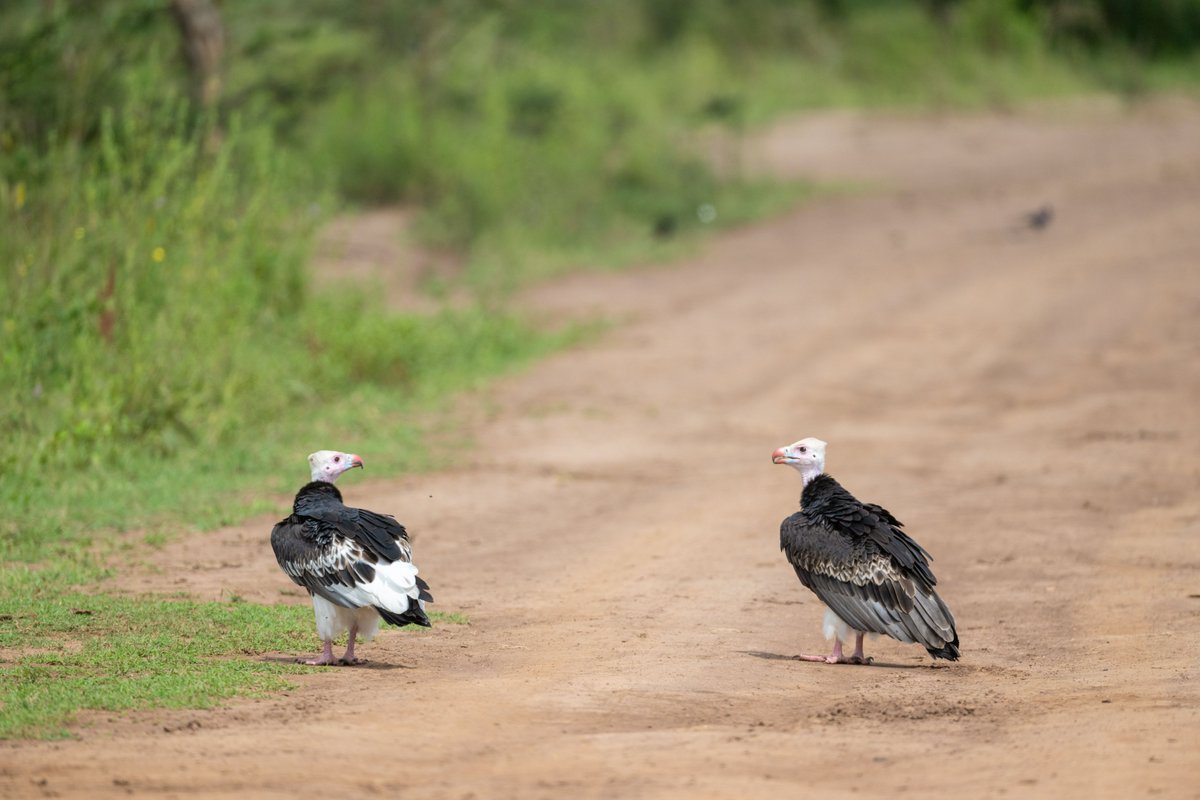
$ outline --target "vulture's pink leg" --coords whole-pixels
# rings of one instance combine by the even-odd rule
[[[362,661],[355,658],[354,653],[355,642],[358,630],[357,623],[351,627],[349,632],[347,648],[344,656],[338,663],[342,665],[350,666],[362,663]]]
[[[796,660],[833,664],[863,664],[870,663],[870,659],[863,659],[862,654],[862,635],[860,634],[857,639],[855,655],[848,658],[843,655],[842,642],[835,637],[832,653],[828,656],[803,654],[796,656]]]
[[[864,634],[858,631],[856,638],[855,650],[853,654],[849,659],[849,663],[858,664],[868,664],[872,663],[873,659],[864,656],[863,649]]]
[[[799,660],[826,663],[831,664],[846,663],[846,659],[843,657],[841,641],[835,637],[833,650],[831,655],[827,656],[802,654],[795,657]]]

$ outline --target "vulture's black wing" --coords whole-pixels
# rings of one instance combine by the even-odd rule
[[[280,567],[297,584],[339,606],[354,608],[360,606],[350,599],[344,590],[374,581],[379,559],[352,539],[343,536],[334,528],[319,521],[294,514],[274,525],[271,536],[271,544]]]
[[[890,635],[899,641],[920,643],[936,658],[958,659],[958,640],[952,614],[933,589],[936,581],[928,565],[928,554],[900,529],[900,523],[882,507],[862,504],[830,477],[822,474],[808,483],[802,496],[802,510],[785,519],[781,527],[781,547],[804,585],[811,590],[849,626],[859,631]]]

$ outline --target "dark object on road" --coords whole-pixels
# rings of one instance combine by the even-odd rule
[[[1028,227],[1035,230],[1042,230],[1049,226],[1054,219],[1055,213],[1053,206],[1047,204],[1025,215],[1025,220]]]

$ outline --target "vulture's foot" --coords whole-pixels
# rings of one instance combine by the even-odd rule
[[[813,655],[801,654],[794,657],[798,660],[802,661],[832,664],[868,665],[872,663],[873,659],[869,657],[858,657],[852,656],[848,657],[840,654],[820,655]]]
[[[298,658],[296,663],[312,666],[326,666],[337,665],[341,661],[328,656],[323,655],[316,658],[308,659]]]
[[[300,663],[311,666],[328,666],[337,663],[332,652],[332,641],[325,641],[322,653],[314,659],[296,659]]]
[[[368,660],[354,657],[343,657],[336,662],[338,666],[355,666],[367,663]]]
[[[872,659],[863,656],[861,648],[861,636],[854,655],[847,657],[843,653],[841,640],[836,640],[831,655],[811,655],[801,654],[796,656],[797,660],[830,664],[870,664]]]

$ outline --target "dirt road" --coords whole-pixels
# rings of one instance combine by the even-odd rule
[[[418,559],[444,610],[464,610],[472,623],[415,635],[390,631],[363,650],[368,668],[313,671],[291,694],[206,712],[164,712],[86,721],[77,741],[0,745],[0,795],[18,797],[229,797],[368,796],[419,798],[1200,797],[1200,107],[1161,102],[1127,112],[1101,105],[964,118],[892,119],[832,114],[781,125],[753,144],[753,161],[764,169],[875,183],[877,191],[814,204],[790,215],[714,239],[692,262],[616,275],[581,276],[531,291],[523,302],[548,314],[601,312],[622,322],[589,346],[551,359],[468,403],[472,446],[455,470],[387,484],[352,478],[343,488],[353,503],[394,512],[416,532]],[[933,668],[921,649],[884,640],[869,644],[875,667],[830,667],[791,660],[796,652],[822,650],[821,611],[778,552],[778,522],[797,507],[799,476],[769,463],[772,449],[809,434],[830,441],[828,470],[859,496],[888,506],[934,555],[940,590],[959,620],[963,661]],[[165,548],[159,588],[300,603],[273,563],[264,519]],[[1021,214],[1049,202],[1058,213],[1046,230],[1023,228]]]

